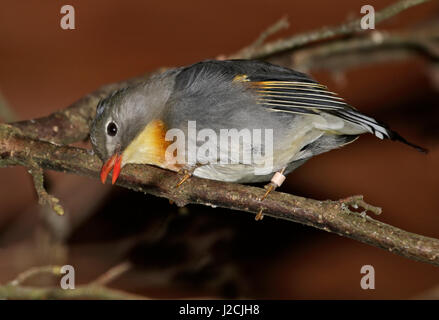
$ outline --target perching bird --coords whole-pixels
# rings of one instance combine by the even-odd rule
[[[91,126],[91,140],[94,151],[104,163],[101,172],[102,183],[113,169],[112,182],[116,181],[123,166],[130,163],[155,165],[169,170],[186,172],[180,184],[192,175],[204,178],[224,181],[245,183],[271,181],[262,200],[267,196],[270,191],[281,185],[287,174],[314,156],[354,141],[361,134],[369,132],[381,139],[398,140],[421,151],[427,150],[409,142],[385,125],[359,112],[335,94],[303,73],[265,62],[249,60],[230,60],[226,61],[203,61],[187,67],[176,68],[155,76],[144,82],[115,92],[98,103],[96,116]],[[209,133],[214,137],[221,137],[221,130],[228,129],[247,130],[251,133],[272,130],[272,141],[243,134],[239,138],[239,146],[204,140],[191,136],[189,122],[195,123],[197,132]],[[171,129],[177,129],[184,134],[186,141],[183,145],[186,149],[179,161],[170,161],[166,154],[169,147],[175,140],[167,141],[166,134]],[[255,172],[264,161],[271,164],[268,170]],[[253,156],[255,152],[260,152],[262,161],[256,162]],[[206,145],[212,153],[206,156]],[[245,162],[241,159],[254,159]]]

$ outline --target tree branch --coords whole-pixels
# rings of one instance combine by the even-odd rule
[[[367,31],[360,28],[361,18],[352,20],[338,26],[330,27],[326,27],[287,38],[274,41],[258,47],[251,45],[229,56],[229,58],[258,59],[262,59],[285,51],[289,51],[314,43],[324,40],[341,36],[351,35],[355,33]],[[375,25],[376,25],[410,8],[429,1],[431,0],[401,0],[375,13]]]
[[[285,29],[289,27],[289,23],[287,17],[282,17],[282,18],[262,32],[256,40],[246,48],[250,51],[258,49],[263,43],[264,43],[267,38],[283,29]]]
[[[350,39],[334,41],[314,47],[299,50],[294,53],[292,67],[300,68],[302,70],[316,70],[320,69],[341,70],[362,64],[370,64],[390,60],[394,60],[399,57],[404,58],[411,54],[415,54],[421,56],[434,63],[439,62],[439,24],[435,23],[412,31],[397,32],[374,31],[362,37],[357,37]]]
[[[150,77],[151,73],[145,75],[116,83],[105,85],[92,93],[83,97],[65,109],[56,112],[48,116],[36,119],[17,122],[13,123],[14,128],[18,129],[22,134],[32,138],[47,141],[58,144],[68,144],[87,139],[89,132],[89,126],[95,115],[96,107],[100,99],[106,96],[113,91],[144,81]],[[165,70],[164,68],[156,72],[161,72]]]
[[[408,258],[433,264],[439,266],[439,240],[407,232],[346,209],[350,206],[359,206],[371,210],[379,212],[375,207],[368,207],[362,200],[361,196],[338,201],[319,201],[277,192],[273,192],[263,203],[265,215],[300,223],[348,237],[364,243],[379,247]],[[161,197],[168,198],[181,207],[191,203],[257,213],[261,206],[259,199],[265,191],[260,188],[193,177],[179,188],[174,188],[178,178],[174,172],[155,167],[140,165],[127,165],[118,179],[117,184],[123,187]],[[90,154],[89,150],[68,146],[59,146],[48,142],[30,139],[15,132],[13,126],[2,124],[0,128],[0,166],[23,165],[29,161],[33,161],[43,168],[53,170],[98,178],[101,165],[101,161],[95,156]]]
[[[53,265],[33,267],[19,274],[16,278],[5,285],[0,285],[0,299],[41,300],[53,299],[56,300],[71,299],[90,300],[152,300],[148,297],[114,289],[105,286],[110,282],[116,279],[129,270],[133,266],[128,262],[122,262],[101,275],[93,281],[87,284],[81,285],[72,289],[63,289],[56,287],[42,287],[24,286],[23,283],[33,277],[44,274],[49,274],[55,276],[61,276],[61,266]],[[190,300],[199,300],[214,299],[214,297],[191,297]]]
[[[105,287],[106,284],[118,276],[129,268],[129,264],[121,264],[110,270],[105,273],[95,281],[89,284],[77,287],[74,290],[70,289],[64,289],[52,287],[31,287],[23,286],[24,282],[33,277],[43,274],[50,274],[56,276],[62,275],[60,266],[53,265],[33,267],[21,273],[13,280],[7,284],[0,287],[0,299],[30,299],[34,300],[47,299],[97,299],[104,300],[149,299],[145,297]]]
[[[0,124],[0,167],[20,165],[31,168],[37,189],[44,200],[41,176],[41,168],[98,178],[101,165],[101,161],[88,150],[65,145],[86,139],[89,133],[89,125],[95,114],[96,105],[101,98],[113,91],[146,80],[152,74],[147,74],[137,78],[105,86],[79,100],[67,108],[43,118],[9,124]],[[349,208],[358,206],[375,213],[379,213],[380,209],[366,204],[360,196],[353,197],[338,201],[319,201],[277,192],[273,192],[263,203],[265,215],[299,223],[321,229],[390,251],[405,257],[439,266],[439,240],[411,233],[375,220],[365,215],[354,212]],[[209,180],[194,177],[177,189],[175,185],[178,179],[175,173],[151,166],[127,165],[116,183],[126,188],[167,198],[181,206],[192,203],[256,213],[260,208],[260,198],[264,191],[254,187]],[[322,40],[353,33],[358,31],[359,19],[330,29],[325,28],[264,45],[245,49],[232,57],[239,58],[255,58],[266,57]],[[12,286],[2,286],[0,290],[0,296],[42,298],[46,297],[61,298],[89,297],[98,293],[114,299],[123,298],[120,292],[107,291],[101,287],[81,288],[71,291],[49,288],[40,289]],[[403,0],[377,13],[377,23],[386,19],[410,7],[428,0]]]
[[[18,299],[22,300],[27,299],[36,300],[57,299],[78,299],[85,300],[89,299],[110,300],[131,300],[148,299],[145,297],[105,287],[92,285],[78,286],[74,290],[68,289],[65,290],[60,288],[48,287],[31,287],[21,286],[5,285],[0,287],[0,299]]]

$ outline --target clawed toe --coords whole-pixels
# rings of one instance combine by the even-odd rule
[[[183,173],[183,177],[180,180],[176,185],[175,187],[178,188],[192,176],[192,172],[186,169],[180,169],[180,171],[178,171],[178,175],[179,174]]]

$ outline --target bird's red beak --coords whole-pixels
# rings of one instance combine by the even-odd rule
[[[102,167],[101,172],[100,174],[102,183],[105,184],[108,175],[113,169],[112,179],[112,183],[113,185],[116,181],[120,173],[121,168],[122,156],[117,153],[115,153],[112,157],[107,160]]]

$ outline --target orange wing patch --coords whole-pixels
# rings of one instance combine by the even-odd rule
[[[235,82],[249,82],[250,80],[246,74],[239,74],[234,77],[232,81]]]
[[[252,85],[261,87],[266,88],[271,88],[275,87],[288,88],[288,87],[293,88],[299,87],[300,88],[302,87],[315,88],[323,90],[327,90],[327,87],[321,84],[310,82],[288,81],[282,81],[271,80],[267,81],[256,81],[251,83]]]

